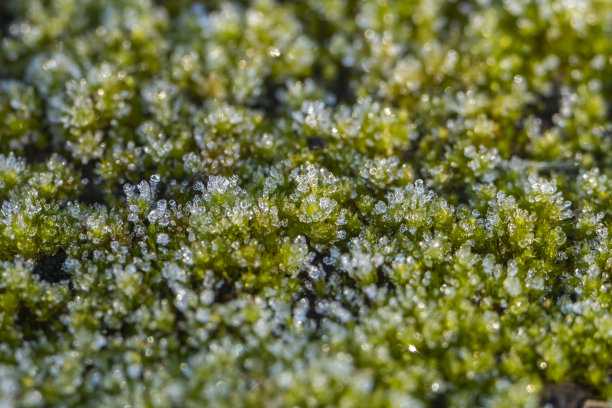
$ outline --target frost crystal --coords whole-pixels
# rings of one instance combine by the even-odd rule
[[[168,234],[164,233],[159,233],[156,240],[157,244],[164,246],[167,245],[170,241]]]

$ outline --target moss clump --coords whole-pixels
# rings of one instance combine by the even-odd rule
[[[282,1],[99,0],[8,0],[0,6],[0,406],[157,406],[280,406],[535,407],[543,402],[587,396],[612,400],[612,118],[612,3],[606,0],[564,1]],[[576,389],[569,397],[554,394]]]

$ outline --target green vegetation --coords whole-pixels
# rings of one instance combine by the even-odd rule
[[[597,399],[612,399],[612,63],[612,0],[303,0],[213,0],[202,3],[189,0],[10,0],[0,2],[0,407],[392,406],[397,407],[538,407],[549,384],[579,383]]]

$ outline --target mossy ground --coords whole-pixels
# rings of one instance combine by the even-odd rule
[[[612,400],[612,55],[612,0],[409,0],[208,1],[174,0],[10,0],[0,3],[0,407],[338,406],[399,407],[535,407],[548,400],[555,384],[580,384],[580,394]]]

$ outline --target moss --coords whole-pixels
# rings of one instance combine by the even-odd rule
[[[32,0],[27,2],[7,1],[0,10],[0,406],[305,406],[514,407],[559,406],[581,398],[612,399],[612,285],[611,191],[612,5],[608,0],[558,1],[275,1]]]

